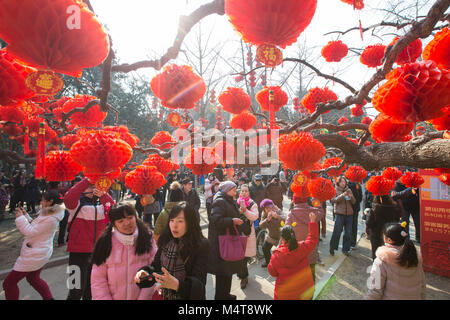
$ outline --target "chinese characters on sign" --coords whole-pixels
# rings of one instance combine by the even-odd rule
[[[63,89],[64,83],[61,77],[52,71],[37,71],[37,72],[30,73],[26,79],[26,86],[37,94],[40,95],[48,95],[52,96],[56,94]]]
[[[277,66],[282,63],[283,59],[282,53],[280,49],[279,49],[274,45],[268,44],[264,44],[260,46],[257,49],[256,55],[258,60],[263,63],[266,67],[273,68]]]

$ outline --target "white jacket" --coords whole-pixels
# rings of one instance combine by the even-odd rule
[[[53,206],[41,209],[38,214],[37,218],[33,220],[27,215],[23,215],[16,218],[15,222],[18,229],[25,237],[20,254],[12,270],[23,272],[29,272],[41,269],[49,260],[53,252],[53,240],[59,223],[64,217],[64,207],[59,205],[53,205]]]

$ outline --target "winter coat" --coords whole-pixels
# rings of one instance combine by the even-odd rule
[[[402,210],[400,206],[396,205],[386,205],[375,203],[372,210],[370,211],[368,216],[366,222],[367,227],[370,228],[371,232],[381,237],[381,233],[385,224],[391,222],[398,222],[402,214]]]
[[[193,247],[193,250],[185,263],[185,268],[186,276],[184,281],[179,281],[179,288],[177,292],[183,300],[206,300],[206,292],[205,288],[207,279],[207,273],[208,259],[210,252],[210,246],[207,239],[203,238],[197,245]],[[161,268],[161,256],[162,250],[159,248],[151,265],[154,269],[156,273],[162,273]],[[138,284],[139,288],[144,288],[153,286],[156,280],[152,279],[153,280],[145,280]],[[150,273],[150,269],[148,265],[140,269]]]
[[[90,200],[82,195],[85,189],[90,186],[89,180],[85,178],[68,190],[64,197],[64,202],[69,213],[68,224],[70,227],[68,243],[67,248],[67,252],[89,253],[93,251],[94,243],[94,232],[95,234],[95,242],[107,226],[109,219],[105,212],[104,206],[108,203],[112,206],[115,202],[107,192],[100,199],[101,204],[94,206]],[[73,220],[75,213],[81,204],[81,208],[75,220]],[[97,218],[95,221],[95,212],[97,212]]]
[[[361,209],[361,204],[363,197],[361,185],[359,183],[349,182],[348,185],[354,196],[356,201],[355,202],[352,206],[353,210],[354,211],[352,212],[357,214]]]
[[[263,183],[261,182],[262,183],[258,186],[252,181],[249,186],[250,196],[250,198],[254,200],[257,204],[259,206],[261,202],[265,197],[266,188],[265,187]]]
[[[158,236],[160,236],[167,225],[169,220],[169,216],[170,212],[174,206],[180,203],[181,202],[166,202],[163,209],[159,215],[156,221],[154,229],[154,234]]]
[[[277,278],[275,283],[274,300],[308,300],[312,299],[314,292],[314,283],[308,257],[310,253],[317,245],[319,241],[319,225],[315,222],[309,222],[309,234],[304,241],[299,241],[297,250],[289,251],[287,244],[281,245],[272,252],[272,256],[268,268],[270,275]]]
[[[283,203],[282,205],[283,199],[283,195],[287,190],[288,189],[285,183],[283,182],[270,182],[266,187],[265,198],[268,198],[272,200],[277,207],[282,208],[283,208]]]
[[[396,246],[386,245],[378,248],[376,252],[377,257],[373,263],[368,282],[370,287],[365,298],[367,300],[426,300],[426,283],[424,273],[422,266],[422,258],[419,252],[417,252],[418,258],[418,266],[408,268],[400,266],[396,260],[399,254],[400,247]]]
[[[197,214],[198,216],[201,203],[200,199],[197,193],[193,188],[187,195],[183,190],[183,193],[184,201],[186,201],[188,205],[194,208],[194,210]]]
[[[288,215],[287,219],[286,224],[291,225],[295,222],[297,226],[293,227],[297,241],[301,241],[305,240],[308,234],[308,229],[310,220],[309,213],[313,212],[316,216],[319,222],[325,215],[323,208],[317,208],[309,206],[307,203],[299,203],[295,204],[293,208]],[[309,264],[316,264],[319,256],[318,251],[318,247],[316,246],[309,255]]]
[[[21,272],[29,272],[39,270],[48,262],[52,255],[53,251],[53,240],[59,223],[64,217],[64,207],[59,205],[54,205],[40,210],[36,219],[32,220],[28,215],[23,215],[16,218],[15,222],[18,229],[25,237],[21,250],[20,255],[16,261],[13,270]]]
[[[8,194],[6,190],[0,186],[0,212],[5,209],[9,202],[9,198]]]
[[[103,264],[99,266],[93,263],[91,277],[91,291],[93,300],[151,300],[154,289],[153,287],[140,289],[134,282],[134,278],[136,274],[141,267],[152,263],[157,250],[156,243],[152,237],[152,247],[151,251],[140,256],[135,253],[136,248],[135,245],[126,245],[121,240],[121,235],[113,228],[111,240],[111,254]]]
[[[269,222],[268,218],[268,214],[263,210],[261,221],[259,225],[259,229],[268,229],[268,233],[266,234],[265,241],[274,245],[278,245],[281,235],[281,221],[285,221],[286,217],[283,214],[282,210],[275,206],[274,209],[277,214],[277,218],[272,218]]]
[[[410,213],[415,214],[419,214],[420,212],[420,189],[415,189],[415,195],[412,191],[412,188],[407,188],[405,189],[397,192],[397,194],[392,198],[396,201],[400,199],[402,202],[404,210]]]
[[[356,202],[356,200],[353,194],[349,188],[348,187],[344,188],[344,189],[338,186],[336,186],[336,195],[335,197],[331,199],[331,202],[334,206],[334,213],[336,214],[349,215],[353,215],[353,206]],[[350,190],[351,195],[350,196],[350,200],[346,200],[344,193],[348,190]]]
[[[236,202],[228,194],[219,191],[214,197],[211,214],[209,219],[208,234],[208,238],[210,245],[210,251],[208,267],[208,272],[217,275],[231,275],[240,272],[242,268],[242,264],[244,260],[232,261],[226,261],[221,258],[219,246],[219,236],[226,234],[228,228],[230,235],[236,235],[236,234],[232,218],[239,218],[240,214]],[[243,235],[241,232],[240,226],[236,226],[239,232]]]
[[[211,197],[215,194],[218,189],[218,185],[219,184],[215,185],[216,181],[218,183],[220,183],[218,179],[216,177],[215,180],[211,181],[208,179],[206,179],[205,184],[205,190],[204,195],[206,200],[207,199]]]
[[[39,190],[38,183],[38,181],[34,178],[33,178],[29,180],[28,181],[25,188],[25,201],[28,203],[35,203],[39,202],[41,198],[41,194]]]
[[[259,215],[258,210],[258,206],[254,201],[250,199],[251,203],[250,204],[250,208],[247,207],[247,211],[243,215],[250,221],[251,227],[251,232],[247,240],[247,245],[245,253],[245,257],[252,257],[256,256],[256,235],[254,227],[254,221],[256,221],[257,220]],[[237,205],[240,206],[239,202]]]

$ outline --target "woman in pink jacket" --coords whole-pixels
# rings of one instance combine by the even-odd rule
[[[134,282],[134,276],[142,265],[147,265],[152,263],[157,249],[153,236],[142,220],[137,217],[135,209],[128,205],[120,205],[109,212],[110,223],[98,240],[94,250],[92,260],[93,264],[91,276],[91,291],[93,300],[150,300],[153,293],[153,287],[140,289]]]

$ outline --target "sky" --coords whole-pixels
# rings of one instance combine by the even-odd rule
[[[101,22],[106,26],[113,40],[113,46],[122,63],[132,63],[142,60],[158,58],[172,45],[177,31],[179,16],[188,14],[211,0],[127,0],[126,2],[117,0],[91,0],[92,5]],[[351,52],[341,63],[327,63],[320,55],[320,50],[329,40],[338,40],[338,35],[324,35],[326,32],[344,30],[357,26],[360,18],[364,27],[380,22],[386,17],[386,13],[381,9],[388,8],[394,3],[399,3],[403,6],[409,6],[417,2],[413,0],[365,0],[365,8],[361,11],[353,10],[352,6],[337,0],[319,0],[315,15],[311,23],[299,37],[298,43],[305,43],[309,49],[307,59],[324,73],[335,74],[354,87],[358,88],[372,76],[374,69],[367,68],[359,62],[359,57]],[[236,54],[234,49],[240,40],[240,36],[233,29],[226,16],[212,15],[201,21],[202,30],[212,31],[211,44],[226,43],[223,55]],[[360,39],[359,31],[353,31],[339,38],[351,48],[362,48],[382,41],[377,37],[373,36],[368,32],[364,34],[364,41]],[[332,90],[336,92],[341,99],[351,92],[337,84],[333,84],[318,77],[313,77],[311,86],[331,86]],[[145,79],[150,79],[158,72],[152,69],[144,69],[134,72]],[[394,32],[401,36],[407,29],[398,31],[391,29],[383,29],[377,34],[381,35]],[[283,50],[284,57],[291,57],[295,51],[296,44]],[[277,67],[277,71],[288,72],[294,65],[285,62],[282,66]],[[433,1],[421,0],[425,5],[419,14],[425,14]],[[393,34],[384,36],[383,44],[387,45],[394,38]],[[218,72],[227,73],[233,73],[226,65],[221,65]],[[270,85],[278,85],[280,80],[275,76],[268,80]],[[193,30],[186,38],[184,43],[189,43],[195,35]],[[226,81],[228,85],[235,85],[231,76]],[[174,62],[180,63],[180,57]],[[294,92],[289,92],[292,99]]]

